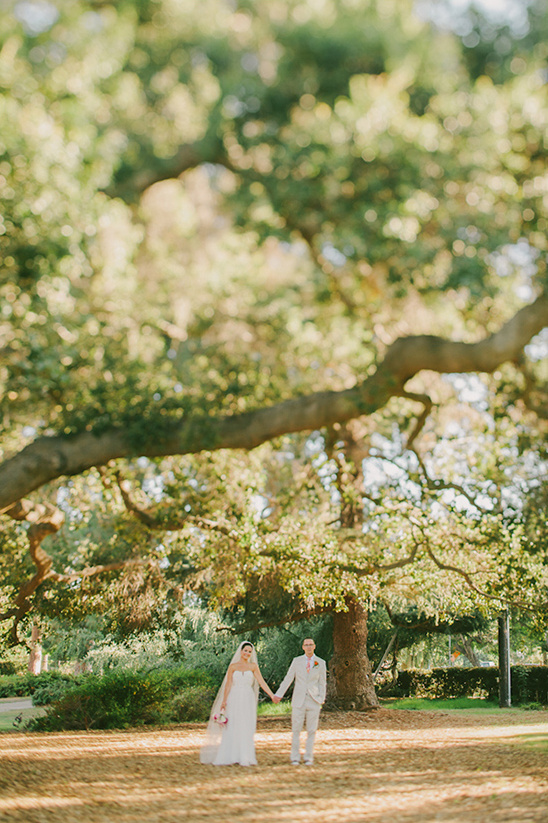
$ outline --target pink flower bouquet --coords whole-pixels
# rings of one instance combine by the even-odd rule
[[[228,719],[224,713],[220,711],[220,713],[214,715],[213,720],[222,726],[226,725],[228,721]]]

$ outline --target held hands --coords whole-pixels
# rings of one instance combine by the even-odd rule
[[[274,704],[278,704],[281,700],[282,698],[278,696],[274,695],[272,698],[272,700]]]

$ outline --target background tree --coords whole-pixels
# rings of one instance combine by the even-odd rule
[[[334,3],[313,7],[297,0],[229,6],[220,0],[192,5],[124,2],[11,3],[2,21],[3,151],[0,166],[5,206],[1,247],[3,464],[0,468],[0,509],[21,526],[6,525],[12,562],[33,524],[58,535],[59,557],[66,478],[85,474],[91,488],[98,480],[89,470],[121,459],[124,477],[139,482],[145,473],[154,498],[168,489],[159,469],[183,482],[184,497],[200,482],[198,463],[157,458],[229,448],[249,448],[296,431],[330,433],[358,418],[373,480],[381,464],[384,484],[408,514],[413,494],[466,493],[467,471],[483,495],[507,488],[493,451],[494,427],[481,414],[485,402],[516,445],[513,455],[532,455],[519,507],[544,459],[536,450],[545,433],[546,329],[546,88],[541,79],[547,53],[531,33],[500,72],[472,70],[458,38],[417,17],[411,4]],[[327,519],[289,569],[285,559],[308,539],[292,516],[275,575],[285,583],[298,579],[298,597],[343,610],[354,593],[361,606],[381,585],[355,569],[391,567],[421,548],[445,575],[452,566],[471,575],[479,558],[488,560],[487,593],[497,596],[508,589],[488,577],[496,558],[505,555],[516,587],[515,557],[524,542],[491,517],[474,555],[477,523],[466,524],[455,502],[456,533],[433,521],[426,503],[412,522],[393,505],[374,519],[386,531],[340,559],[340,536],[356,490],[347,482],[333,535]],[[103,586],[99,576],[122,571],[146,602],[168,576],[155,541],[144,535],[125,541],[106,523],[88,558],[81,551],[67,573],[48,559],[47,542],[35,542],[31,597],[47,582]],[[230,537],[188,520],[212,551],[210,568],[218,571],[234,555]],[[249,500],[237,513],[238,541],[255,514]],[[464,435],[457,418],[465,405],[478,426]],[[207,506],[188,501],[193,517],[219,512],[213,498]],[[523,566],[532,580],[542,559],[542,551]],[[237,573],[231,597],[250,582]],[[308,584],[311,562],[325,571]],[[456,373],[478,374],[476,382],[458,381]],[[177,567],[185,580],[187,545]],[[103,490],[89,505],[109,505]],[[543,20],[541,7],[531,7],[536,22]]]

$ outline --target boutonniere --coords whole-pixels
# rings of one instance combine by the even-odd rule
[[[318,667],[316,666],[320,666],[319,665],[318,661],[314,661],[313,666],[313,668]]]

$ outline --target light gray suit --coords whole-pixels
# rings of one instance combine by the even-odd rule
[[[313,655],[311,659],[310,672],[307,671],[307,655],[294,658],[286,675],[275,695],[282,698],[291,683],[295,681],[292,698],[292,737],[291,762],[300,762],[300,733],[306,720],[307,737],[304,758],[305,763],[311,764],[313,760],[313,751],[315,736],[318,725],[321,706],[325,702],[326,690],[326,664],[324,660]]]

